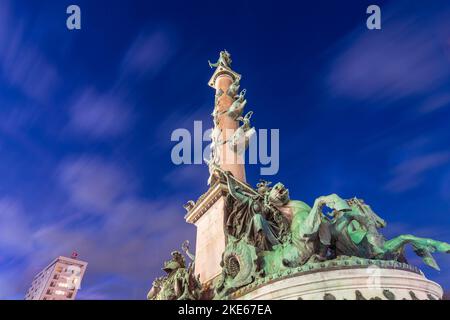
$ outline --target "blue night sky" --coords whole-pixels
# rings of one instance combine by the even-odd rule
[[[227,49],[232,55],[234,69],[243,74],[242,87],[247,88],[248,110],[254,110],[253,123],[257,128],[280,129],[280,171],[267,179],[282,182],[289,187],[292,198],[312,203],[317,196],[335,193],[347,198],[357,196],[366,200],[376,212],[389,222],[385,234],[389,237],[406,232],[450,242],[450,6],[448,1],[227,1],[224,7],[213,1],[40,1],[0,0],[0,299],[22,299],[34,275],[58,255],[68,255],[75,250],[90,263],[78,298],[83,299],[144,299],[154,277],[161,274],[162,263],[186,239],[195,240],[195,227],[184,222],[184,203],[199,196],[207,190],[208,171],[205,165],[174,165],[171,161],[171,132],[177,128],[193,129],[193,120],[202,120],[210,127],[214,91],[206,85],[212,72],[206,61],[216,59],[220,50]],[[450,255],[436,254],[442,272],[434,271],[410,254],[410,262],[420,266],[428,277],[450,289]],[[70,32],[66,27],[66,7],[74,2],[82,8],[82,30]],[[382,9],[382,31],[369,31],[366,27],[366,7],[377,3]],[[259,165],[247,166],[248,181],[254,185],[259,179]]]

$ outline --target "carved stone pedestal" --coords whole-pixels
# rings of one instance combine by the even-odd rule
[[[222,258],[222,254],[225,248],[224,219],[224,191],[226,186],[219,183],[213,186],[200,198],[192,209],[188,213],[185,218],[187,222],[195,224],[197,228],[195,264],[195,274],[200,274],[200,281],[204,284],[210,282],[221,273],[220,263]]]
[[[351,261],[347,266],[328,267],[318,264],[300,268],[301,272],[295,269],[268,279],[260,279],[248,286],[241,289],[229,296],[230,299],[245,300],[287,300],[292,299],[315,300],[424,300],[432,300],[441,299],[443,295],[443,290],[438,284],[425,278],[422,272],[415,267],[405,264],[393,262],[385,262],[366,260],[360,260],[360,265],[352,265]]]

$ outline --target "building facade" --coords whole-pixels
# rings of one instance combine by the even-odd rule
[[[77,255],[72,255],[71,258],[60,256],[51,262],[50,264],[34,277],[32,284],[26,295],[25,300],[74,300],[80,287],[88,263],[77,259]]]

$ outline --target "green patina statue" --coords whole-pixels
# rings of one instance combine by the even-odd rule
[[[280,244],[287,235],[288,231],[288,221],[280,213],[264,203],[265,202],[264,195],[257,194],[249,195],[247,192],[237,185],[234,179],[230,178],[231,174],[229,172],[225,172],[226,179],[229,193],[226,200],[226,212],[225,233],[237,239],[244,239],[250,244],[261,250],[271,250],[273,246]]]
[[[236,97],[235,95],[235,100],[232,104],[227,112],[227,115],[234,120],[237,120],[242,114],[244,109],[247,102],[245,98],[246,89],[243,89]]]
[[[208,60],[209,65],[211,68],[215,68],[221,66],[230,69],[231,67],[232,60],[231,59],[231,55],[226,51],[228,50],[224,50],[220,52],[219,58],[216,63],[212,63],[209,61]]]
[[[230,86],[227,91],[227,95],[233,98],[236,96],[239,90],[240,86],[240,79],[236,79]]]
[[[334,194],[335,203],[327,204],[333,210],[331,220],[327,223],[333,242],[330,247],[333,251],[333,256],[354,256],[372,259],[391,260],[406,262],[404,254],[404,249],[405,245],[410,244],[415,252],[426,264],[435,269],[439,270],[439,267],[431,254],[435,252],[439,252],[450,253],[450,244],[432,239],[418,237],[411,235],[402,235],[387,241],[378,230],[386,226],[386,222],[373,212],[370,206],[366,205],[364,201],[356,198],[345,201]],[[346,203],[349,207],[337,210],[334,206],[337,202]]]
[[[229,141],[229,145],[230,149],[234,151],[236,154],[241,155],[248,148],[251,137],[256,133],[255,129],[251,126],[250,121],[253,111],[249,111],[245,116],[241,116],[236,119],[237,121],[241,121],[242,125],[236,130]]]
[[[147,300],[200,300],[202,287],[198,278],[194,274],[194,263],[190,263],[190,267],[186,268],[184,256],[179,251],[174,251],[172,254],[172,259],[164,263],[164,268],[162,269],[167,275],[156,279],[153,282],[152,287],[147,296]],[[195,257],[189,252],[189,242],[186,241],[183,245],[183,249],[190,259],[194,260]]]
[[[229,194],[227,198],[225,232],[229,240],[222,261],[224,271],[218,283],[216,294],[219,298],[253,281],[259,277],[282,273],[296,267],[324,261],[361,258],[366,259],[405,262],[404,249],[407,244],[411,244],[415,253],[429,266],[440,269],[431,254],[435,252],[450,253],[450,244],[444,242],[408,235],[403,235],[387,241],[378,230],[386,226],[386,222],[381,218],[362,200],[356,198],[345,200],[334,194],[317,198],[312,207],[301,201],[289,199],[289,190],[279,182],[272,187],[266,182],[259,183],[257,191],[243,184],[239,184],[230,173],[217,169],[223,180],[227,182]],[[330,213],[322,212],[325,207],[332,209]],[[236,261],[241,261],[241,266],[237,266]]]
[[[244,88],[238,95],[240,84],[238,78],[229,88],[226,94],[234,99],[229,110],[213,113],[215,126],[212,135],[212,153],[211,160],[207,161],[210,172],[209,184],[223,183],[227,188],[225,203],[224,231],[226,238],[226,246],[221,260],[222,274],[213,281],[206,296],[198,277],[194,276],[194,262],[187,269],[183,255],[177,251],[172,253],[173,258],[165,263],[164,270],[166,275],[155,280],[148,296],[149,300],[168,299],[200,299],[210,295],[211,288],[215,299],[227,298],[241,288],[254,285],[264,279],[271,279],[281,274],[289,274],[295,270],[312,270],[318,265],[325,267],[330,265],[339,266],[342,261],[345,266],[361,264],[364,259],[368,264],[391,265],[407,263],[404,251],[406,245],[410,244],[417,255],[429,266],[440,270],[431,253],[436,252],[450,253],[450,244],[426,238],[421,238],[411,235],[404,235],[388,240],[379,231],[386,226],[386,222],[371,209],[363,200],[356,198],[345,200],[334,194],[317,198],[311,207],[304,202],[290,199],[289,190],[280,182],[272,187],[270,182],[261,180],[255,190],[247,184],[235,179],[231,173],[223,171],[219,166],[221,144],[230,142],[230,147],[237,153],[243,152],[254,129],[250,125],[251,111],[242,117],[246,101]],[[218,116],[225,113],[234,120],[242,122],[242,126],[236,130],[230,141],[223,141],[217,123]],[[224,49],[216,63],[209,62],[210,67],[225,68],[231,69],[231,55]],[[184,243],[182,247],[189,259],[194,260],[194,256],[188,252],[188,243]],[[392,292],[384,290],[383,295],[388,299],[395,299]],[[356,299],[366,299],[357,289],[355,295]],[[188,211],[194,207],[196,203],[190,202],[185,206]],[[216,105],[218,98],[225,93],[219,89],[216,95]],[[332,294],[326,294],[324,299],[336,299]],[[410,295],[414,300],[414,292]]]

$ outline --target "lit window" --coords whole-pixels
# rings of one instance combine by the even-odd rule
[[[59,282],[57,285],[60,287],[67,288],[68,286],[68,284],[66,283]]]
[[[54,293],[57,295],[65,295],[65,292],[60,290],[56,290]]]

